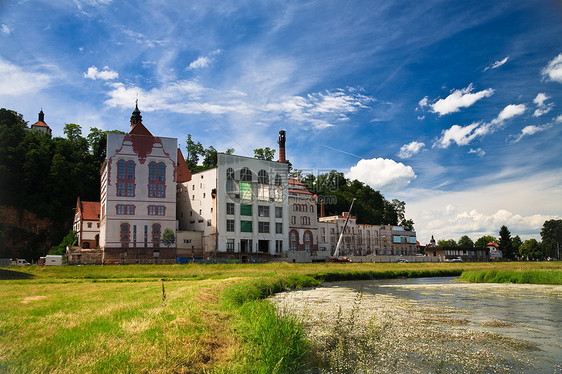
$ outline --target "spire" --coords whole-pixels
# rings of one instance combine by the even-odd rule
[[[138,108],[138,98],[136,101],[136,105],[131,117],[131,130],[133,129],[136,124],[142,124],[142,117]]]
[[[42,111],[42,107],[41,110],[39,113],[38,117],[38,121],[43,122],[44,122],[44,112]]]
[[[279,138],[278,142],[279,146],[279,161],[280,163],[284,163],[286,162],[285,151],[285,140],[286,142],[285,130],[280,130],[279,133]]]

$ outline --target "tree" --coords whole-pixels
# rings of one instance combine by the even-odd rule
[[[518,236],[514,236],[516,237],[512,238],[512,253],[516,254],[514,255],[519,255],[520,253],[520,247],[521,247],[523,243],[520,237]]]
[[[437,243],[438,247],[456,247],[458,246],[454,239],[449,239],[447,240],[439,240]]]
[[[200,142],[194,142],[192,139],[190,134],[188,134],[186,144],[187,142],[186,149],[187,152],[186,157],[186,161],[191,171],[195,171],[199,161],[200,155],[204,153],[204,148]]]
[[[542,244],[544,247],[545,255],[552,258],[556,258],[560,259],[560,252],[562,249],[562,220],[549,220],[545,221],[541,230],[541,234]]]
[[[176,239],[175,238],[174,232],[171,229],[167,228],[166,228],[163,233],[162,236],[162,243],[168,247],[174,243]]]
[[[204,159],[203,160],[203,166],[206,168],[213,168],[217,166],[218,160],[218,153],[216,149],[212,146],[208,146],[210,147],[205,150],[204,149],[203,155]]]
[[[526,240],[520,248],[520,252],[519,252],[521,256],[532,260],[536,259],[540,259],[543,255],[540,244],[538,243],[536,239],[528,239],[530,240]]]
[[[482,237],[478,239],[475,243],[475,247],[478,248],[482,248],[486,247],[489,242],[496,242],[497,240],[495,237],[491,236],[482,236]]]
[[[508,228],[504,225],[500,228],[499,235],[499,250],[503,251],[502,252],[502,255],[504,258],[513,259],[515,254],[512,251],[512,241],[511,234]]]
[[[75,246],[77,243],[77,232],[73,230],[70,230],[66,236],[64,237],[59,245],[55,247],[52,247],[50,251],[49,250],[49,254],[54,255],[64,255],[66,252],[66,247],[69,246]]]
[[[414,229],[414,221],[411,219],[404,219],[400,224],[404,230],[411,231],[415,230]]]
[[[467,235],[463,235],[459,240],[458,242],[458,246],[464,248],[472,248],[474,247],[474,243]]]
[[[276,150],[268,147],[264,147],[266,148],[262,148],[254,149],[254,158],[260,159],[262,160],[273,161],[275,154]]]
[[[68,140],[74,140],[80,137],[81,137],[82,131],[81,126],[71,123],[66,123],[63,131],[65,135],[66,135]]]

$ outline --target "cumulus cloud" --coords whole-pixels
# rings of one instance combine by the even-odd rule
[[[513,143],[516,143],[520,141],[524,136],[537,134],[536,133],[544,131],[552,127],[552,125],[551,124],[547,124],[545,125],[539,126],[531,125],[527,126],[522,129],[520,134],[516,137]]]
[[[545,68],[541,72],[543,79],[546,79],[562,83],[562,54],[560,54],[549,62]]]
[[[380,158],[362,159],[356,165],[351,167],[349,173],[346,174],[346,178],[363,182],[377,190],[389,191],[393,191],[406,186],[414,179],[416,178],[416,174],[412,168],[401,163],[398,163],[393,160]]]
[[[500,61],[496,61],[489,66],[484,69],[484,71],[486,71],[490,69],[495,69],[502,66],[503,65],[508,61],[509,57],[509,55],[502,60]]]
[[[539,93],[533,101],[537,106],[537,108],[534,113],[533,116],[538,117],[543,115],[549,112],[553,109],[554,105],[554,103],[546,103],[544,102],[551,98],[550,97],[543,93]]]
[[[36,72],[28,71],[5,60],[0,57],[0,95],[7,95],[14,96],[28,94],[42,90],[48,86],[52,79],[51,75]]]
[[[470,107],[479,100],[486,97],[490,97],[495,92],[491,88],[473,93],[474,88],[471,82],[468,87],[458,90],[453,90],[451,94],[444,99],[440,99],[434,103],[429,105],[432,112],[437,113],[441,116],[451,113],[458,112],[462,108]],[[423,103],[427,105],[427,101]]]
[[[554,122],[562,122],[562,115],[560,115],[554,119]]]
[[[413,141],[409,143],[402,146],[398,154],[398,157],[405,159],[411,158],[414,154],[416,154],[421,151],[421,149],[426,145],[422,142]]]
[[[476,138],[491,134],[503,127],[505,121],[519,115],[523,114],[527,107],[523,104],[510,104],[503,109],[496,118],[489,122],[476,122],[466,126],[453,125],[451,128],[443,130],[440,138],[434,142],[433,147],[444,148],[448,148],[451,144],[455,143],[459,146],[467,145]]]
[[[2,24],[1,27],[1,32],[7,35],[11,34],[11,30],[9,26],[5,24]]]
[[[86,73],[83,74],[84,78],[95,80],[97,79],[104,80],[112,80],[118,78],[118,73],[109,69],[109,67],[105,66],[102,71],[99,71],[97,67],[93,66],[91,66]]]

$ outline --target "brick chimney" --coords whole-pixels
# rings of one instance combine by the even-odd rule
[[[279,138],[278,142],[279,146],[279,161],[280,163],[284,163],[286,162],[285,151],[285,143],[286,139],[285,134],[285,130],[280,130],[279,133]]]

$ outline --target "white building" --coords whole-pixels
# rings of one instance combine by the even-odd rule
[[[288,165],[283,163],[227,154],[218,154],[217,167],[209,170],[193,174],[191,180],[182,184],[178,189],[179,228],[183,231],[202,231],[203,255],[236,258],[246,261],[261,257],[268,258],[281,256],[288,248],[289,213],[288,208]]]
[[[91,202],[81,201],[78,196],[76,205],[73,229],[77,234],[77,246],[84,249],[97,248],[99,244],[100,212],[100,202]]]

